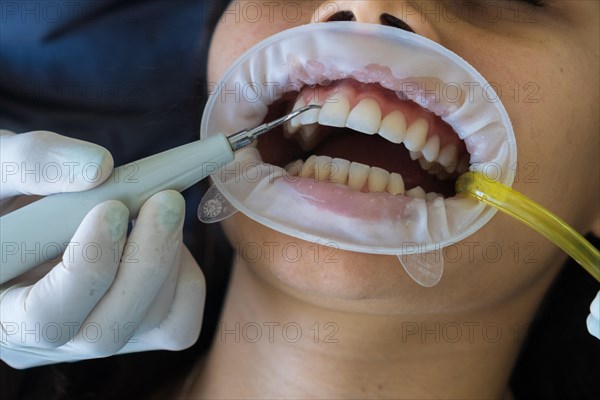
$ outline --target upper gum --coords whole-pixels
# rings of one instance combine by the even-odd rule
[[[441,148],[449,144],[453,144],[459,148],[465,145],[449,125],[444,122],[432,112],[424,111],[422,107],[415,103],[409,100],[400,100],[393,91],[384,88],[377,84],[367,84],[345,78],[344,80],[336,81],[327,86],[304,86],[301,90],[298,96],[303,98],[306,104],[318,104],[323,105],[328,101],[332,101],[332,97],[338,94],[344,95],[348,99],[351,111],[361,100],[367,98],[375,100],[378,104],[382,112],[382,120],[389,114],[394,111],[400,111],[404,114],[407,123],[407,127],[420,118],[424,118],[428,121],[429,127],[427,139],[436,133],[440,138],[440,144]],[[360,90],[366,86],[370,87],[368,91]]]

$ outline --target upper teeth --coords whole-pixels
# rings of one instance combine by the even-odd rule
[[[379,135],[384,138],[393,143],[401,144],[406,135],[406,121],[405,117],[403,113],[399,111],[393,111],[384,118],[381,122],[379,129]]]
[[[373,134],[377,133],[381,124],[381,111],[379,105],[375,100],[366,98],[362,100],[352,109],[347,117],[346,126],[351,129],[369,134]]]
[[[347,122],[348,116],[350,113],[350,104],[347,98],[336,93],[336,94],[332,96],[331,102],[326,102],[321,110],[319,114],[318,120],[318,124],[336,127],[345,127]]]
[[[460,163],[458,158],[459,154],[456,145],[449,143],[442,147],[440,136],[435,133],[429,134],[430,127],[428,121],[420,117],[407,127],[406,117],[402,111],[396,109],[384,116],[378,102],[369,98],[363,98],[352,109],[349,100],[342,92],[334,94],[325,101],[321,109],[315,109],[304,113],[288,122],[284,129],[285,136],[289,138],[300,132],[299,142],[304,150],[312,149],[318,141],[317,134],[318,124],[335,127],[347,127],[356,131],[368,134],[377,134],[389,141],[396,144],[403,143],[410,152],[413,159],[419,159],[427,162],[420,164],[426,169],[433,173],[445,176],[456,171],[463,172],[468,168],[468,161]],[[293,109],[301,108],[312,102],[307,102],[303,95],[299,95]],[[444,174],[440,173],[445,170]]]

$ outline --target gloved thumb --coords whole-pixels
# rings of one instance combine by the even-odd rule
[[[104,148],[95,144],[63,136],[47,131],[35,131],[21,134],[17,134],[7,131],[0,131],[0,147],[1,171],[0,199],[22,194],[48,195],[54,193],[80,191],[89,189],[98,185],[108,178],[113,168],[113,159],[110,153]]]
[[[79,329],[88,315],[111,285],[117,272],[127,233],[129,210],[120,202],[111,200],[97,205],[86,216],[75,233],[62,257],[62,261],[37,281],[29,282],[39,273],[34,270],[0,292],[0,324],[2,328],[0,334],[0,343],[34,347],[59,347],[71,339]],[[52,334],[38,334],[46,332],[47,328],[52,330]],[[28,335],[24,332],[36,332],[36,326],[39,330],[33,335]]]

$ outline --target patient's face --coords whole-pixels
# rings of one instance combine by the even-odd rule
[[[432,1],[408,2],[398,1],[320,1],[232,2],[215,32],[209,58],[209,81],[216,82],[236,58],[256,43],[276,33],[300,25],[338,20],[351,20],[406,28],[397,18],[404,21],[414,32],[437,42],[466,60],[494,85],[512,121],[517,142],[518,158],[514,188],[550,209],[582,233],[589,232],[597,218],[599,173],[598,60],[599,45],[598,2],[551,0],[544,6],[505,1]],[[257,275],[293,295],[331,307],[377,312],[421,312],[427,308],[440,311],[489,305],[527,289],[538,278],[566,259],[557,248],[525,226],[504,215],[497,215],[475,235],[445,249],[445,274],[435,288],[422,288],[410,279],[394,256],[365,254],[324,247],[281,234],[238,213],[223,223],[226,233],[240,255]],[[380,191],[401,195],[402,190],[389,174],[379,178],[360,178],[362,168],[352,167],[343,182],[353,190],[365,192]],[[452,173],[426,174],[421,183],[414,168],[409,171],[392,171],[402,175],[405,191],[417,185],[428,191],[442,192],[452,185]],[[336,157],[371,166],[386,160],[371,160],[368,150],[339,153],[334,145],[322,147],[318,155]],[[319,132],[302,125],[294,132],[286,132],[289,145],[311,149],[310,142]],[[367,150],[379,135],[359,134],[344,139],[356,141],[353,147]],[[265,161],[284,163],[294,160],[280,160],[270,152],[269,145],[259,141],[259,149]],[[464,147],[457,143],[455,149],[444,154],[459,164]],[[416,105],[407,121],[408,127],[427,112]],[[351,87],[347,90],[358,90],[364,98],[375,86]],[[439,165],[443,147],[453,140],[442,138],[436,153]],[[373,109],[365,106],[361,120],[372,118]],[[421,158],[425,157],[428,140],[421,148]],[[379,111],[383,120],[386,112],[383,107]],[[375,179],[388,179],[385,185]]]

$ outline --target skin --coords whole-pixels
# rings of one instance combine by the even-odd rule
[[[446,253],[446,271],[439,285],[423,289],[408,277],[395,257],[354,253],[322,247],[274,232],[239,213],[223,223],[228,238],[238,251],[258,243],[264,256],[255,259],[246,250],[236,253],[232,279],[213,349],[191,378],[190,397],[204,398],[510,398],[507,382],[527,327],[547,289],[567,258],[557,247],[509,217],[497,214],[485,227]],[[488,12],[501,12],[502,18],[484,17],[482,7],[465,6],[466,2],[451,2],[455,7],[444,9],[450,2],[425,0],[411,3],[429,10],[446,10],[441,14],[423,14],[399,1],[294,2],[303,7],[303,19],[293,23],[280,17],[284,1],[271,14],[276,20],[269,22],[269,5],[263,6],[263,17],[256,23],[230,15],[216,29],[209,59],[209,81],[214,82],[243,51],[274,33],[303,24],[326,21],[333,11],[351,10],[359,22],[380,23],[379,16],[385,12],[404,20],[415,32],[441,44],[467,60],[501,91],[501,98],[511,118],[517,139],[519,164],[515,189],[542,203],[582,233],[598,229],[599,136],[598,97],[599,2],[595,1],[551,1],[543,7],[508,1],[488,2]],[[280,249],[290,242],[302,247],[302,258],[292,263]],[[292,321],[303,329],[297,342],[295,325],[283,334],[283,326]],[[266,243],[277,243],[271,258]],[[257,332],[255,323],[261,327],[262,336],[255,340]],[[235,324],[240,323],[236,340]],[[495,260],[498,247],[502,254]],[[451,13],[460,9],[460,16]]]

